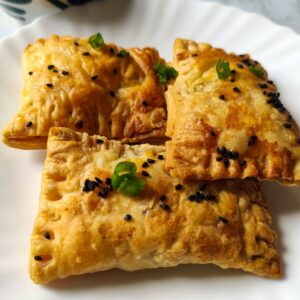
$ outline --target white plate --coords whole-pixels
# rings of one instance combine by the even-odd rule
[[[44,287],[34,285],[27,276],[27,261],[30,235],[34,217],[37,210],[41,172],[45,151],[24,151],[7,148],[1,144],[0,149],[0,272],[0,299],[7,299],[111,299],[190,299],[228,299],[235,300],[245,299],[300,300],[300,189],[284,187],[274,183],[265,184],[266,191],[279,235],[279,249],[282,255],[285,277],[281,280],[271,280],[260,278],[235,270],[222,270],[210,265],[183,266],[167,269],[148,270],[131,273],[115,270],[61,280]],[[12,36],[0,42],[0,128],[13,116],[17,109],[21,86],[21,56],[24,46],[38,38],[47,36],[53,33],[86,36],[99,31],[103,33],[105,40],[114,42],[124,46],[139,46],[152,45],[157,47],[165,58],[170,59],[172,44],[175,37],[184,37],[212,43],[217,46],[241,53],[249,52],[253,57],[264,64],[280,89],[285,106],[289,108],[296,120],[300,120],[300,37],[289,29],[280,27],[257,15],[245,13],[239,10],[201,1],[171,0],[129,0],[125,1],[110,0],[92,3],[83,7],[70,9],[61,14],[41,19],[22,29]]]

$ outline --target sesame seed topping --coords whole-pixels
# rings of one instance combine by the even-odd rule
[[[150,176],[149,173],[143,170],[141,174],[146,177]]]
[[[261,89],[265,89],[269,87],[268,86],[267,84],[263,84],[259,83],[258,85]]]
[[[75,46],[79,46],[79,43],[75,41],[74,44]]]
[[[211,136],[214,137],[216,136],[216,134],[214,130],[211,130],[210,133]]]
[[[41,261],[42,259],[42,257],[38,255],[33,257],[35,258],[34,259],[37,261]]]
[[[111,91],[109,91],[109,95],[112,97],[116,96],[115,95],[115,92]]]
[[[248,146],[252,146],[256,141],[257,140],[257,136],[256,135],[252,135],[252,137],[251,135],[248,142]]]
[[[91,77],[91,80],[96,80],[98,77],[98,75],[95,75]]]
[[[157,158],[159,160],[163,160],[164,159],[163,155],[158,155]]]
[[[221,162],[223,159],[223,157],[218,157],[217,156],[216,161]]]
[[[95,176],[95,180],[100,184],[104,183],[103,182],[100,178],[96,177]]]
[[[265,91],[263,91],[263,95],[267,95],[267,92]]]
[[[268,79],[267,83],[273,85],[275,83],[273,81],[269,80]]]
[[[153,159],[148,158],[147,161],[148,163],[153,164],[155,163],[155,160]]]
[[[245,59],[241,62],[244,62],[242,63],[248,66],[251,66],[251,63],[249,59]]]
[[[142,167],[145,168],[149,166],[149,165],[147,162],[143,162]]]
[[[28,121],[25,126],[27,127],[31,127],[33,125],[32,121]]]
[[[237,66],[238,68],[243,69],[244,67],[242,64],[238,63]]]
[[[206,195],[206,200],[213,201],[217,200],[216,199],[216,196],[212,194],[210,194],[210,193]]]
[[[102,191],[101,190],[98,194],[99,197],[104,198],[106,197],[109,191],[108,187],[104,187],[103,186]]]
[[[49,240],[51,239],[50,233],[49,232],[45,232],[44,235],[45,238]]]
[[[183,185],[181,184],[176,184],[175,187],[176,190],[181,190],[183,187]]]
[[[205,198],[205,196],[203,192],[198,192],[200,191],[196,192],[195,196],[195,200],[199,201],[200,200],[204,200]]]
[[[292,124],[290,123],[284,123],[283,126],[288,129],[292,128]]]
[[[170,211],[170,208],[168,204],[162,203],[164,204],[160,204],[160,208],[161,208],[166,211]]]
[[[83,125],[83,121],[82,120],[78,120],[80,121],[77,121],[75,125],[77,129],[82,129]]]
[[[58,70],[54,69],[53,72],[54,73],[58,73]]]
[[[112,48],[109,49],[109,50],[111,54],[114,54],[115,52],[116,51]]]
[[[49,83],[47,83],[46,86],[50,88],[53,88],[53,84]]]
[[[33,75],[33,73],[31,70],[29,73],[28,71],[28,75],[31,75],[29,76]]]
[[[66,76],[67,75],[70,73],[67,71],[62,71],[62,75]]]
[[[96,141],[96,144],[101,144],[105,142],[101,139],[96,139],[95,143]]]
[[[106,178],[105,183],[109,185],[111,184],[111,178]]]
[[[148,102],[145,100],[143,100],[142,103],[143,106],[146,107],[148,106]]]
[[[91,54],[89,52],[85,52],[81,54],[84,56],[89,56]]]
[[[219,99],[223,100],[227,100],[225,98],[225,94],[224,96],[223,94],[219,96]]]
[[[235,79],[231,79],[230,82],[234,83],[235,81]]]
[[[160,201],[165,201],[167,198],[168,197],[164,194],[162,194],[159,198]]]
[[[223,217],[219,217],[219,221],[225,224],[228,224],[229,221],[225,218]]]
[[[230,162],[226,157],[223,161],[225,168],[228,168],[230,164]]]
[[[47,69],[48,67],[48,70],[52,70],[54,67],[54,65],[48,65]]]
[[[234,92],[239,93],[241,92],[239,88],[238,87],[234,87],[233,90]]]
[[[126,214],[124,217],[124,220],[127,221],[128,221],[132,220],[132,216],[130,214]]]
[[[234,70],[234,69],[229,72],[234,75],[237,73],[236,70]]]

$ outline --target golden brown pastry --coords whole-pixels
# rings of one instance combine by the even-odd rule
[[[94,136],[62,128],[52,128],[49,135],[47,156],[43,173],[39,210],[31,237],[30,276],[37,283],[44,283],[71,275],[117,268],[130,271],[149,268],[166,267],[190,263],[198,264],[213,263],[225,268],[238,268],[266,277],[276,278],[281,276],[279,257],[275,249],[276,234],[270,229],[271,218],[257,182],[250,180],[239,181],[231,180],[205,183],[203,182],[185,183],[178,179],[170,177],[164,170],[165,147],[146,144],[133,146],[124,145],[117,141],[110,141],[104,137]],[[136,163],[138,177],[143,178],[146,184],[145,189],[135,198],[128,197],[110,188],[112,174],[118,162],[129,161]]]
[[[166,166],[174,177],[213,180],[224,178],[238,178],[255,177],[259,179],[272,179],[288,184],[300,183],[300,141],[296,124],[279,99],[279,95],[273,82],[268,80],[266,72],[258,62],[251,60],[248,55],[242,55],[228,54],[221,49],[214,48],[207,44],[200,44],[188,40],[176,39],[174,47],[174,58],[171,64],[179,73],[175,82],[169,86],[166,93],[168,113],[167,136],[171,137],[172,141],[167,143],[167,157]],[[229,62],[230,68],[230,74],[226,80],[220,80],[215,66],[220,58],[223,63]]]
[[[25,149],[45,148],[49,129],[54,126],[62,126],[94,134],[99,134],[126,142],[136,142],[157,140],[164,138],[166,117],[165,101],[163,93],[164,87],[160,85],[152,66],[160,60],[158,52],[152,48],[139,49],[135,48],[125,50],[112,44],[105,44],[101,49],[95,49],[89,44],[87,39],[80,39],[68,36],[60,36],[54,35],[47,39],[39,39],[25,49],[23,60],[23,85],[22,96],[19,111],[4,129],[3,140],[8,146]]]

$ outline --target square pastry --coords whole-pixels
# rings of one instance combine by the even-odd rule
[[[34,282],[43,284],[55,279],[80,274],[116,268],[131,271],[150,268],[167,267],[190,263],[195,264],[213,263],[223,268],[238,268],[262,276],[277,278],[281,276],[279,256],[275,250],[276,234],[271,228],[271,217],[257,181],[251,180],[235,180],[186,183],[169,175],[164,169],[165,147],[146,144],[132,146],[116,141],[111,141],[104,137],[94,136],[64,128],[52,128],[49,134],[46,159],[43,174],[39,208],[31,238],[30,275]],[[134,190],[124,178],[125,186],[115,188],[116,180],[115,173],[120,163],[135,165],[135,182],[139,182],[138,194],[133,195]],[[119,167],[118,180],[123,176],[124,168]]]
[[[45,148],[49,129],[54,126],[60,126],[95,134],[99,134],[126,142],[156,141],[163,139],[165,135],[166,107],[164,95],[164,87],[160,83],[153,69],[153,65],[161,60],[157,51],[152,48],[139,49],[135,48],[125,50],[113,44],[105,44],[100,48],[93,48],[91,41],[67,36],[58,36],[54,35],[47,39],[40,39],[25,48],[23,59],[23,87],[19,111],[4,129],[3,134],[3,140],[8,146],[25,149]]]
[[[276,180],[286,184],[300,183],[300,142],[297,125],[280,100],[280,96],[273,82],[268,80],[267,73],[259,63],[253,60],[247,55],[241,55],[229,54],[221,49],[214,48],[207,44],[201,44],[188,40],[176,39],[174,47],[174,57],[171,65],[177,70],[179,74],[174,83],[169,85],[166,94],[168,111],[167,134],[172,140],[167,143],[167,155],[166,166],[173,176],[185,179],[213,180],[225,178],[239,178],[254,177],[260,179]]]

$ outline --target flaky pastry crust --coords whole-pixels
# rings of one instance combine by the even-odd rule
[[[64,128],[52,128],[49,135],[47,155],[43,173],[39,209],[32,235],[29,268],[31,278],[37,283],[42,284],[58,278],[62,278],[72,275],[118,268],[130,271],[141,269],[173,266],[190,263],[196,264],[213,263],[225,268],[238,268],[263,276],[274,278],[281,276],[279,257],[275,249],[276,233],[270,228],[271,218],[257,181],[250,180],[233,180],[208,182],[206,188],[203,182],[186,183],[169,175],[164,168],[165,147],[146,144],[133,146],[126,145],[97,136],[90,136],[86,133],[80,133]],[[111,177],[116,164],[121,161],[133,161],[138,167],[137,175],[146,181],[146,189],[135,198],[129,198],[114,190],[110,191],[105,198],[98,195],[105,184],[101,184],[94,191],[84,192],[83,187],[86,179],[93,180],[96,176],[104,182]],[[146,167],[141,166],[149,158],[155,160]],[[126,214],[131,214],[132,220],[124,219]],[[149,176],[142,177],[142,170],[148,172]],[[206,199],[198,199],[200,194],[205,195]],[[194,195],[196,199],[192,199],[189,195]],[[99,143],[100,138],[104,143]]]
[[[160,85],[153,70],[153,65],[160,60],[158,52],[152,48],[137,49],[139,48],[126,49],[130,55],[120,55],[121,48],[112,44],[106,44],[100,49],[93,49],[86,39],[81,39],[68,36],[60,36],[54,35],[47,39],[40,39],[25,48],[23,59],[23,87],[19,111],[4,129],[3,134],[3,141],[9,146],[24,149],[30,149],[45,148],[49,129],[54,126],[60,126],[95,134],[99,134],[126,142],[158,141],[165,137],[166,107],[163,91],[164,87]]]
[[[300,148],[298,136],[298,127],[279,99],[279,95],[273,82],[268,80],[267,73],[259,63],[250,59],[248,55],[227,54],[224,50],[215,48],[207,44],[199,44],[191,40],[176,39],[174,47],[174,57],[171,64],[179,73],[175,82],[170,84],[166,93],[168,113],[167,135],[173,139],[167,143],[167,167],[173,176],[184,178],[214,180],[224,178],[240,178],[255,177],[259,179],[275,180],[285,184],[300,184]],[[225,80],[220,80],[217,75],[216,64],[219,59],[229,63],[231,71],[229,78]],[[252,72],[251,69],[263,71],[261,78]]]

